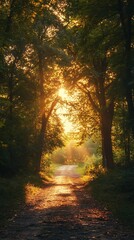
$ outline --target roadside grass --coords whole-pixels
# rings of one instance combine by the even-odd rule
[[[55,173],[57,169],[61,166],[61,164],[53,163],[52,162],[49,168],[49,175],[52,177]]]
[[[126,226],[132,229],[134,229],[134,169],[120,169],[116,169],[111,171],[101,173],[96,175],[94,173],[93,179],[89,182],[88,186],[90,186],[92,193],[96,200],[100,202],[111,211],[116,218]]]
[[[51,181],[50,177],[45,175],[44,173],[40,173],[39,175],[29,174],[27,174],[10,178],[6,178],[0,177],[0,227],[3,227],[11,221],[13,220],[13,219],[24,206],[27,201],[27,197],[29,196],[34,197],[34,195],[38,193],[38,191],[48,183]]]
[[[1,178],[0,179],[0,226],[4,226],[7,222],[12,220],[12,218],[16,215],[18,210],[25,202],[25,180],[16,177],[11,179]]]
[[[85,172],[85,164],[83,163],[78,163],[77,166],[77,170],[76,168],[77,173],[81,176],[83,176]]]

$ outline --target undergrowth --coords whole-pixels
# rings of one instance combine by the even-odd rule
[[[132,228],[134,228],[134,170],[133,168],[129,169],[121,169],[117,168],[117,169],[106,172],[104,171],[95,171],[91,173],[92,177],[90,183],[91,190],[94,197],[111,211],[115,217],[119,219],[125,226]]]

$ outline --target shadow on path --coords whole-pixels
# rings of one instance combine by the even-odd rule
[[[123,230],[118,223],[118,222],[113,219],[111,214],[105,209],[101,209],[91,196],[89,192],[85,190],[78,180],[78,178],[74,178],[62,176],[55,176],[55,184],[41,190],[34,202],[31,202],[21,214],[15,220],[10,227],[1,233],[0,240],[63,240],[67,240],[71,239],[78,240],[99,239],[104,240],[134,240],[134,235],[124,231]]]

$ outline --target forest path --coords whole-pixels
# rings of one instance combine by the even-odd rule
[[[36,198],[30,200],[24,211],[17,216],[14,221],[9,227],[0,233],[0,240],[70,240],[90,240],[94,239],[107,240],[111,240],[115,239],[122,240],[133,240],[134,236],[130,235],[129,232],[125,232],[118,223],[114,220],[112,216],[106,209],[102,209],[94,200],[90,194],[88,190],[85,189],[80,181],[78,174],[76,172],[76,167],[75,165],[66,168],[65,165],[57,170],[54,180],[54,183],[40,190],[40,192],[34,197]]]

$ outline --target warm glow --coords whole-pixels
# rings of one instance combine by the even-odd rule
[[[69,97],[66,90],[64,88],[60,88],[58,94],[62,99],[63,100],[67,99],[67,101]]]
[[[63,103],[64,104],[59,104],[57,111],[57,113],[59,116],[63,124],[65,133],[69,133],[73,131],[74,131],[74,124],[68,119],[67,115],[69,114],[66,103],[65,104]],[[69,94],[68,94],[67,90],[63,87],[61,87],[58,92],[58,95],[61,97],[62,101],[73,101],[73,100]]]
[[[74,126],[73,126],[72,122],[69,121],[64,119],[63,122],[64,127],[65,131],[65,133],[68,133],[73,131],[74,130]]]

